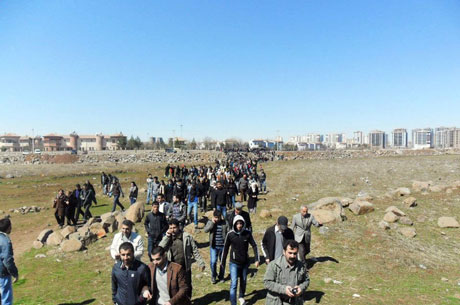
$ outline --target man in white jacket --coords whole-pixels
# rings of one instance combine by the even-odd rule
[[[123,220],[121,228],[121,232],[115,234],[110,250],[112,258],[118,261],[120,260],[119,248],[121,244],[125,242],[129,242],[133,244],[134,250],[134,255],[135,259],[141,261],[142,256],[144,251],[144,243],[142,237],[137,233],[132,231],[134,223],[129,220]]]

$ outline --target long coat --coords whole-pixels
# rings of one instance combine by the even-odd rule
[[[57,215],[61,217],[65,215],[66,203],[66,199],[68,198],[64,195],[62,195],[60,196],[54,200],[54,203],[53,208],[57,209],[55,211],[55,212]]]

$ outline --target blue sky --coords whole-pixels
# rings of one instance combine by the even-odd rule
[[[167,137],[180,134],[180,124],[183,137],[200,139],[206,136],[221,139],[234,136],[244,139],[256,137],[274,137],[278,133],[285,137],[313,132],[344,132],[350,134],[355,130],[406,128],[448,126],[460,126],[460,2],[455,0],[393,1],[168,1],[0,0],[0,132],[31,134],[33,128],[36,134],[77,132],[81,134],[122,132],[128,135]]]

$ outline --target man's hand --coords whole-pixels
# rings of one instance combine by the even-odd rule
[[[13,283],[16,283],[18,281],[18,277],[13,277]]]
[[[291,292],[292,288],[291,286],[286,286],[285,293],[287,296],[293,298],[291,297],[295,297],[295,295]]]
[[[217,221],[213,216],[212,221],[215,225],[217,222]]]
[[[168,301],[169,302],[164,303],[164,305],[170,305],[172,304]]]
[[[267,265],[269,264],[270,260],[267,258],[266,257],[265,261]]]
[[[256,261],[255,263],[255,267],[258,268],[260,264],[259,261]]]
[[[148,300],[151,300],[152,296],[152,295],[148,289],[147,289],[143,291],[143,297]]]
[[[118,254],[116,254],[115,257],[116,260],[120,260],[120,255]]]
[[[297,297],[301,295],[302,294],[302,290],[300,286],[295,286],[294,288],[298,289],[297,290],[297,294],[295,296]]]
[[[166,233],[166,234],[168,237],[172,236],[173,232],[173,230],[169,228]]]

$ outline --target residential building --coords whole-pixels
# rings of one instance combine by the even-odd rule
[[[448,128],[446,127],[439,127],[434,130],[434,147],[437,148],[445,148],[454,147],[451,145],[453,145],[451,137],[453,134],[453,130],[457,129],[453,127]]]
[[[382,149],[386,147],[386,135],[384,131],[374,130],[369,133],[369,144],[370,148],[377,149]]]
[[[408,146],[408,134],[406,129],[402,128],[397,128],[399,129],[394,129],[392,132],[392,141],[391,146],[394,148],[407,148]]]
[[[363,145],[364,143],[363,132],[361,131],[355,131],[353,134],[353,139],[352,143],[358,145]]]
[[[412,130],[412,138],[413,148],[416,149],[424,149],[433,148],[434,144],[433,139],[433,129],[429,128],[425,128],[421,129],[416,129]]]
[[[12,133],[6,133],[8,134],[1,135],[0,138],[0,150],[3,151],[7,151],[11,152],[20,151],[20,136],[17,135]]]

